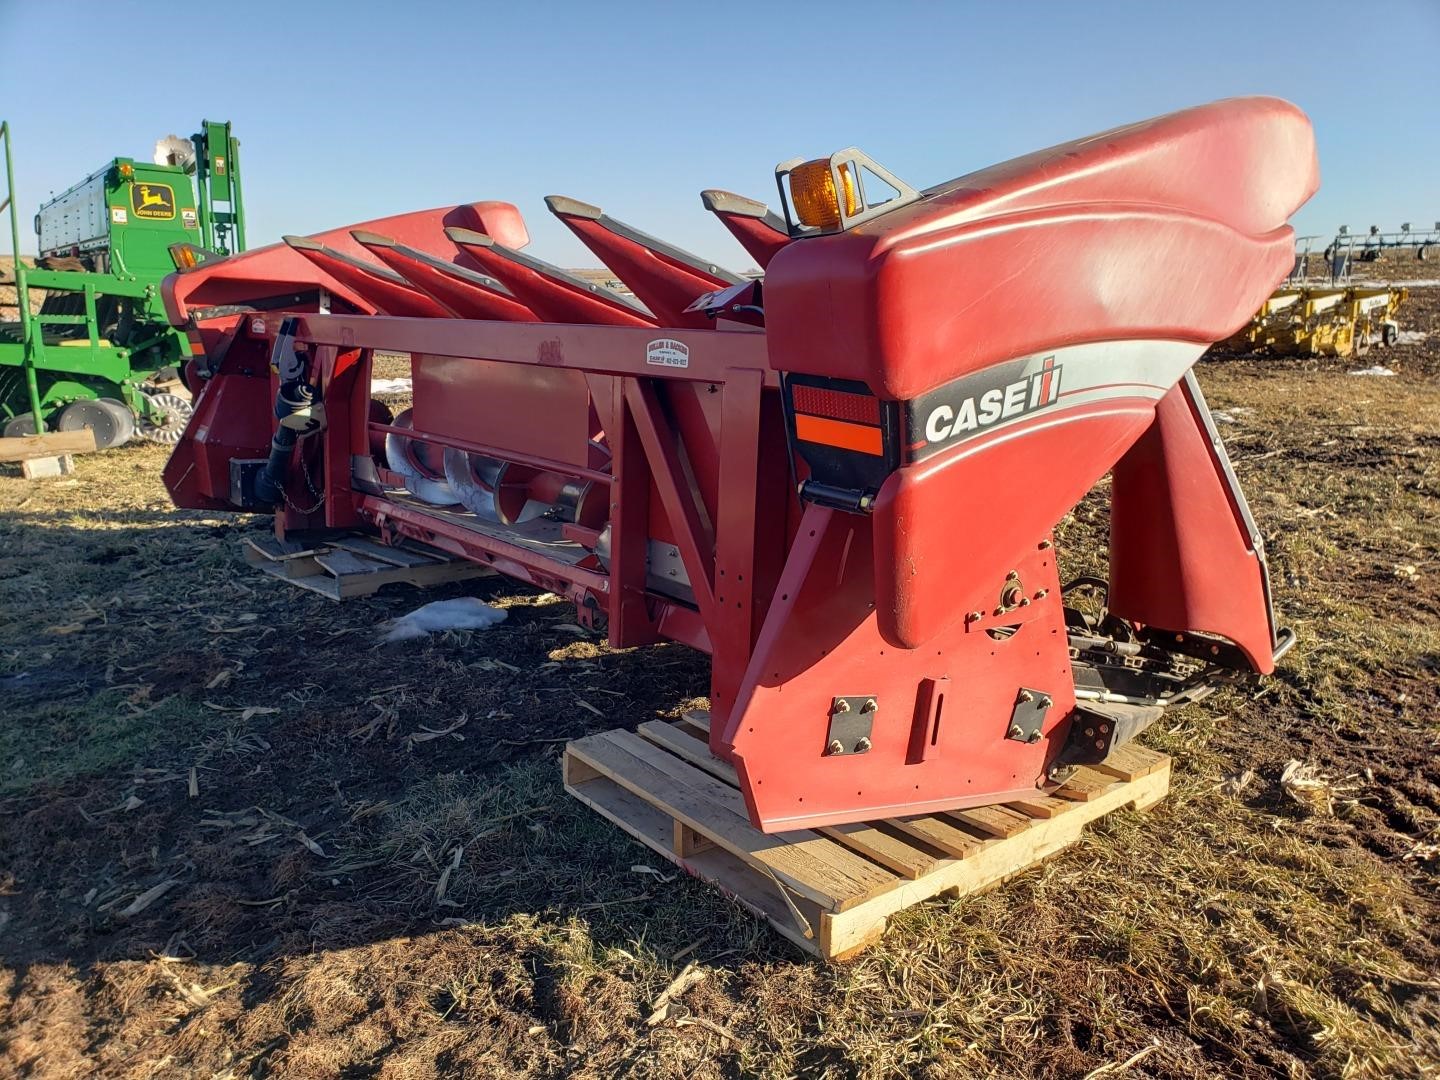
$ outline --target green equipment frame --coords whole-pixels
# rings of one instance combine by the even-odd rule
[[[160,290],[164,277],[175,269],[170,241],[198,240],[204,254],[228,255],[245,249],[245,226],[238,147],[228,122],[205,122],[191,141],[195,147],[194,191],[186,191],[190,182],[183,168],[115,159],[107,169],[120,170],[127,188],[147,181],[155,188],[170,188],[169,213],[175,224],[169,232],[138,233],[145,215],[138,207],[130,216],[132,243],[117,241],[127,216],[107,203],[113,244],[106,252],[108,271],[29,267],[23,259],[14,174],[13,135],[9,121],[0,121],[0,137],[5,153],[5,194],[0,210],[8,210],[17,316],[0,342],[0,426],[28,413],[31,431],[46,431],[46,420],[73,401],[110,397],[120,400],[139,419],[162,425],[167,414],[141,389],[158,371],[183,365],[192,353],[187,336],[169,324]],[[128,330],[118,341],[107,333],[97,301],[126,303]],[[77,294],[81,302],[68,302],[65,311],[32,311],[30,297],[40,288],[48,295]]]

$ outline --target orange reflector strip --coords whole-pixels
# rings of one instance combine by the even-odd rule
[[[795,414],[796,437],[802,441],[816,443],[883,457],[883,444],[882,429],[803,414]]]

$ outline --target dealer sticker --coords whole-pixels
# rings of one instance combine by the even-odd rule
[[[649,342],[646,349],[646,363],[650,365],[677,368],[687,368],[689,363],[689,347],[682,342],[674,339],[657,339]]]
[[[128,219],[127,210],[122,207],[116,206],[111,208],[112,221],[117,224],[126,224]]]

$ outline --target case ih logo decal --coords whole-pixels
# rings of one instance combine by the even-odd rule
[[[1051,355],[1033,370],[1025,372],[1026,365],[1003,365],[998,372],[961,380],[909,403],[909,428],[911,457],[922,457],[970,436],[1051,406],[1059,399],[1062,368]]]
[[[649,342],[646,349],[646,363],[650,365],[678,368],[688,368],[689,347],[681,341],[670,339],[657,339]]]

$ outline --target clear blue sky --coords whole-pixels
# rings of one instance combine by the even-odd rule
[[[937,3],[606,3],[249,0],[227,3],[163,0],[0,0],[0,108],[15,130],[20,207],[27,222],[39,203],[115,156],[147,157],[161,134],[190,134],[203,118],[232,120],[240,137],[252,244],[410,209],[493,197],[518,203],[530,223],[533,253],[573,267],[595,262],[543,208],[544,194],[571,194],[655,234],[740,268],[750,262],[700,206],[698,191],[717,186],[774,203],[773,164],[857,145],[917,187],[928,186],[1030,150],[1206,100],[1259,92],[1287,97],[1310,113],[1318,133],[1324,186],[1295,222],[1311,233],[1440,219],[1440,0],[1283,4],[1257,2]]]

